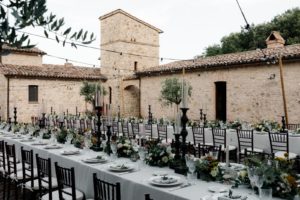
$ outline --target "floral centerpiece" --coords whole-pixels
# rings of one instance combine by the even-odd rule
[[[215,181],[220,180],[222,179],[222,175],[221,170],[219,166],[219,161],[210,155],[209,155],[201,157],[199,160],[196,161],[196,171],[200,179],[207,181]]]
[[[230,121],[227,123],[227,127],[233,129],[240,129],[242,126],[241,122],[238,120],[233,120],[235,121]]]
[[[286,199],[294,199],[294,196],[300,192],[297,186],[296,177],[297,177],[293,169],[294,161],[287,159],[289,155],[285,154],[285,158],[265,159],[259,159],[255,157],[250,157],[246,159],[246,165],[250,166],[255,167],[257,174],[262,174],[264,182],[262,188],[271,188],[274,197],[278,197]]]
[[[17,124],[13,123],[11,129],[12,132],[15,133],[19,131],[20,129],[20,124]]]
[[[171,152],[171,148],[170,144],[164,143],[160,143],[160,141],[158,140],[150,140],[145,142],[145,146],[148,151],[148,154],[145,159],[145,162],[151,166],[158,166],[160,167],[169,166],[173,159],[173,156]]]
[[[117,153],[118,157],[130,157],[134,154],[138,154],[139,153],[135,151],[132,144],[131,144],[130,140],[126,137],[119,137],[116,142],[117,144]]]
[[[206,126],[210,128],[219,128],[220,126],[219,121],[217,120],[211,120],[213,121],[208,121]]]
[[[281,128],[280,124],[276,122],[272,121],[264,120],[260,122],[256,124],[255,123],[254,129],[257,131],[262,131],[266,132],[273,131],[279,131]]]
[[[81,150],[84,146],[84,135],[82,135],[77,133],[73,135],[75,136],[74,137],[72,141],[73,145],[77,148],[81,148]]]

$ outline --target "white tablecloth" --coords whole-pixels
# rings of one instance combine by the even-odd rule
[[[161,168],[145,166],[134,172],[126,174],[119,174],[109,171],[108,168],[111,162],[104,164],[87,164],[81,161],[82,159],[95,156],[101,154],[96,152],[83,150],[79,155],[65,156],[61,155],[61,151],[69,149],[73,149],[75,147],[65,145],[63,149],[54,150],[48,150],[44,149],[44,146],[32,146],[31,143],[20,142],[20,140],[12,139],[8,137],[4,137],[0,135],[0,140],[4,140],[10,144],[15,144],[17,153],[20,158],[20,149],[22,145],[26,149],[34,149],[34,154],[38,153],[40,157],[47,158],[51,158],[52,162],[53,175],[55,174],[54,167],[54,162],[58,162],[58,164],[64,167],[75,167],[76,180],[76,188],[84,192],[87,198],[93,197],[93,187],[92,174],[97,172],[97,176],[112,183],[117,182],[121,182],[121,190],[122,200],[140,200],[144,199],[144,194],[149,193],[154,200],[183,200],[187,199],[194,200],[200,200],[201,197],[207,196],[213,194],[208,191],[209,186],[225,186],[218,183],[212,182],[207,182],[196,180],[194,185],[174,191],[169,191],[170,188],[163,188],[150,185],[148,181],[149,179],[155,171],[165,171],[169,174],[174,174],[173,170],[166,168]],[[258,199],[256,195],[250,195],[251,190],[238,188],[233,190],[234,194],[247,195],[249,200],[254,200]],[[124,162],[131,162],[127,159],[120,159]],[[180,176],[183,180],[186,177],[176,174],[176,176]]]

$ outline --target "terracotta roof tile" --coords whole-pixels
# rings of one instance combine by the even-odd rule
[[[0,73],[1,73],[6,76],[27,77],[53,78],[64,79],[76,79],[99,80],[106,80],[107,78],[101,74],[101,72],[99,68],[82,67],[74,66],[55,65],[45,64],[42,66],[26,66],[6,64],[4,65],[0,65]]]
[[[177,61],[166,64],[153,67],[136,72],[136,75],[140,76],[161,73],[165,73],[163,72],[170,73],[182,70],[184,67],[186,70],[193,69],[211,69],[217,67],[222,68],[229,68],[237,65],[266,63],[268,59],[271,59],[277,55],[281,54],[284,61],[285,60],[300,59],[300,44],[296,44],[294,45],[290,45],[279,48],[268,48],[260,50],[256,50],[234,53],[226,54],[201,58],[181,61]]]
[[[6,44],[5,44],[1,47],[5,50],[7,50],[17,52],[21,52],[34,53],[43,55],[47,54],[45,52],[35,47],[31,48],[18,48],[10,46]]]

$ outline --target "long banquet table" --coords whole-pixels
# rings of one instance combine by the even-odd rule
[[[230,187],[231,186],[213,182],[206,182],[199,180],[195,180],[195,184],[191,186],[173,191],[168,188],[157,187],[150,184],[148,180],[156,171],[163,171],[171,175],[174,174],[173,170],[167,168],[163,168],[144,166],[131,173],[122,174],[114,173],[108,170],[108,168],[111,162],[103,164],[86,164],[81,160],[88,157],[95,157],[101,153],[92,151],[82,150],[79,155],[65,156],[61,155],[62,149],[50,150],[44,149],[44,146],[34,146],[28,142],[22,142],[18,139],[14,139],[0,135],[0,140],[4,140],[10,144],[15,144],[17,155],[20,159],[20,149],[22,145],[24,149],[33,149],[34,153],[38,153],[40,157],[51,158],[52,162],[52,168],[54,171],[54,162],[58,162],[58,164],[67,167],[75,167],[76,178],[76,188],[84,192],[87,198],[93,198],[93,187],[92,174],[97,172],[97,176],[109,182],[121,182],[121,190],[122,200],[144,200],[144,194],[149,193],[154,200],[183,200],[187,199],[192,200],[199,200],[205,197],[212,195],[212,193],[208,191],[209,187],[214,186]],[[258,199],[257,195],[251,194],[251,190],[244,188],[239,188],[237,189],[233,189],[234,194],[240,194],[244,196],[247,195],[249,200],[253,200]],[[64,145],[63,150],[71,149],[75,148],[72,146]],[[118,162],[131,162],[129,159],[118,159]],[[183,179],[186,177],[177,174],[175,174]]]

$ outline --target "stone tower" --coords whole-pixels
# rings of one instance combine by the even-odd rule
[[[101,27],[101,73],[108,77],[106,84],[108,90],[108,94],[106,98],[106,103],[112,105],[112,110],[115,115],[120,110],[121,116],[135,115],[135,116],[139,115],[139,85],[138,80],[129,84],[128,82],[124,82],[125,78],[134,74],[135,71],[159,65],[159,34],[163,32],[159,29],[143,21],[120,9],[118,9],[100,17]]]

